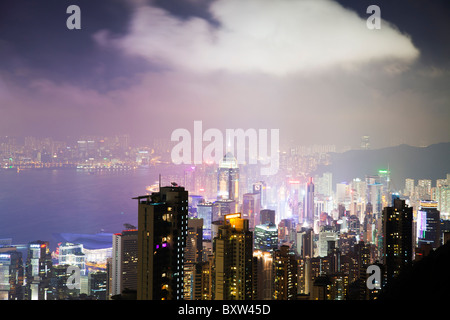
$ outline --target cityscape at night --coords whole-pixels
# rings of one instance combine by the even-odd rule
[[[302,0],[119,0],[111,1],[7,0],[0,3],[0,300],[117,301],[121,300],[176,301],[172,314],[201,316],[240,315],[276,316],[276,301],[295,301],[300,306],[307,301],[362,301],[445,299],[450,297],[450,55],[450,5],[444,0],[418,1]]]

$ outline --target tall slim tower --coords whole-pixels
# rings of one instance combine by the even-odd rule
[[[183,300],[184,258],[184,249],[186,244],[188,217],[188,191],[173,182],[173,186],[162,187],[159,192],[154,192],[150,195],[137,197],[138,203],[138,268],[137,300]]]
[[[383,210],[383,257],[386,268],[387,276],[387,283],[394,277],[397,276],[401,269],[407,266],[412,262],[413,244],[413,208],[405,204],[405,201],[397,198],[393,200],[393,207],[385,207]]]
[[[253,237],[252,233],[249,229],[248,220],[240,218],[240,213],[225,216],[224,225],[219,227],[217,236],[214,239],[214,300],[252,300],[253,290],[252,274],[253,268]]]
[[[121,294],[123,290],[128,289],[133,290],[137,290],[137,276],[138,254],[138,233],[137,229],[129,229],[121,231],[123,233],[117,233],[113,235],[112,269],[112,294],[115,295]]]
[[[307,181],[306,188],[304,206],[304,219],[303,223],[305,223],[310,227],[314,227],[314,185],[312,177],[310,177],[308,183]]]
[[[218,183],[217,187],[218,189],[217,199],[232,200],[239,201],[239,169],[237,161],[233,155],[229,152],[227,152],[219,164],[218,173]]]
[[[25,300],[47,300],[47,292],[50,287],[50,283],[52,264],[52,259],[49,247],[49,243],[46,241],[38,241],[28,243],[28,249],[26,267],[25,269],[26,273]]]

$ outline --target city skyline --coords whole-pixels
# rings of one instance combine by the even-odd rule
[[[191,306],[189,300],[247,300],[243,305],[222,303],[222,314],[231,314],[242,307],[253,314],[269,314],[273,300],[372,300],[404,295],[413,298],[449,296],[447,276],[450,259],[450,36],[450,3],[445,0],[373,1],[365,0],[115,0],[111,1],[65,0],[4,0],[0,7],[0,300],[185,300],[170,312],[187,315],[197,311],[212,315],[220,309]]]
[[[173,129],[189,127],[196,119],[213,128],[279,129],[281,141],[295,140],[299,145],[328,144],[358,146],[362,136],[369,135],[373,149],[404,143],[419,146],[448,141],[449,97],[449,41],[445,31],[450,29],[445,13],[449,11],[448,2],[435,0],[425,4],[418,1],[378,1],[381,12],[381,29],[370,30],[365,24],[370,16],[366,11],[371,3],[367,1],[280,1],[250,0],[240,3],[233,1],[124,1],[105,2],[73,1],[81,10],[81,29],[69,30],[66,26],[68,2],[44,1],[3,1],[0,40],[2,59],[0,66],[0,104],[3,115],[0,120],[0,135],[41,136],[63,137],[84,134],[94,135],[127,132],[137,141],[143,143],[154,137],[169,138]]]

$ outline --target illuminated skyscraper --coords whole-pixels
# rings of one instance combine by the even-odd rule
[[[393,199],[393,207],[385,207],[383,210],[383,261],[386,268],[387,278],[387,282],[397,275],[401,269],[407,266],[412,262],[413,244],[412,230],[413,226],[413,208],[405,204],[405,200],[397,199]]]
[[[254,232],[254,249],[259,250],[265,252],[271,252],[278,248],[278,229],[276,225],[271,223],[268,223],[263,225],[256,225]]]
[[[197,206],[197,216],[199,219],[203,219],[203,239],[207,240],[211,240],[211,233],[213,214],[213,203],[209,202],[199,202]]]
[[[159,192],[154,192],[150,195],[137,197],[138,201],[138,271],[137,300],[178,300],[183,299],[184,261],[184,250],[186,243],[188,220],[188,191],[174,184],[172,186],[162,187]]]
[[[246,193],[243,195],[242,208],[242,217],[249,220],[249,227],[252,231],[258,223],[259,219],[260,209],[260,198],[259,200],[260,195],[257,193]]]
[[[313,227],[314,225],[314,184],[312,180],[312,177],[310,177],[308,183],[307,181],[306,188],[304,206],[304,219],[303,223],[306,223],[308,227]]]
[[[22,252],[17,251],[15,247],[6,247],[4,248],[0,247],[0,300],[23,300],[23,292],[24,272],[23,267]]]
[[[25,300],[47,300],[47,292],[50,287],[51,272],[52,266],[52,259],[49,247],[49,243],[44,241],[35,241],[28,244],[28,249],[26,266],[25,270],[26,274]]]
[[[285,245],[282,245],[279,250],[274,251],[273,258],[274,273],[274,277],[273,300],[295,300],[297,293],[297,286],[298,282],[297,277],[297,261],[294,254],[289,251],[289,247]]]
[[[218,183],[217,188],[218,192],[217,197],[218,200],[223,199],[239,201],[239,169],[236,158],[230,153],[226,153],[226,154],[222,160],[219,164],[218,173]]]
[[[435,249],[440,246],[441,242],[441,236],[440,227],[441,223],[440,218],[440,213],[437,209],[437,202],[429,200],[429,201],[424,200],[420,202],[420,206],[417,212],[416,226],[417,228],[417,246],[420,248],[422,244],[429,244]]]
[[[122,233],[117,233],[113,235],[112,267],[112,295],[120,295],[125,289],[133,290],[137,290],[137,276],[138,254],[138,233],[137,229],[130,229],[126,230],[123,230]]]
[[[253,236],[248,226],[248,219],[240,219],[240,213],[225,215],[224,224],[219,227],[217,236],[214,239],[213,245],[214,259],[214,274],[213,278],[214,284],[214,300],[251,300],[253,293],[252,273],[253,271]]]

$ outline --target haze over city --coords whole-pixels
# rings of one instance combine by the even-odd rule
[[[193,130],[193,121],[202,120],[206,128],[249,128],[280,129],[280,141],[293,141],[301,145],[328,144],[358,146],[360,137],[369,134],[373,149],[404,143],[419,146],[449,141],[449,57],[450,52],[448,3],[444,1],[377,1],[381,11],[381,29],[371,30],[366,26],[368,1],[273,1],[259,0],[237,1],[230,0],[208,1],[58,1],[41,1],[3,1],[1,5],[0,62],[0,135],[58,137],[88,134],[131,134],[134,142],[148,142],[154,137],[169,138],[172,131],[178,128]],[[68,30],[66,8],[73,3],[81,8],[81,29]]]
[[[277,316],[286,305],[272,305],[273,300],[340,300],[439,299],[449,297],[448,270],[450,266],[450,3],[446,0],[369,1],[365,0],[3,0],[0,4],[0,300],[179,300],[164,311],[178,315],[214,316],[236,314]],[[227,300],[247,300],[238,305],[227,304]],[[202,299],[204,306],[189,304]]]

